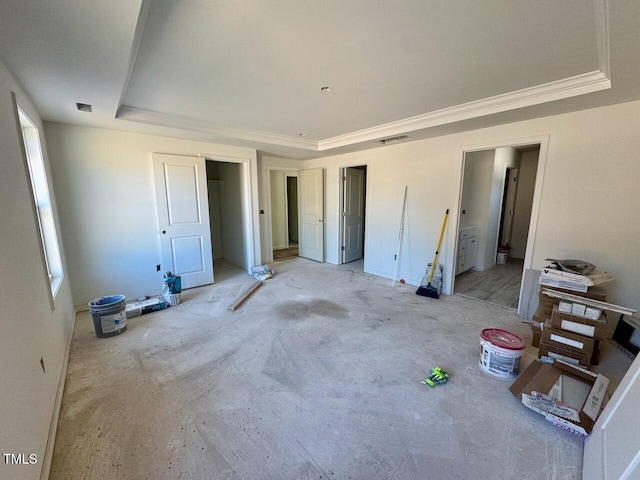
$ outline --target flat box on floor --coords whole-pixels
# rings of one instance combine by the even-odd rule
[[[554,306],[551,318],[551,328],[560,329],[569,331],[586,336],[602,339],[606,338],[607,332],[607,323],[606,318],[603,314],[598,320],[594,320],[587,317],[564,312],[560,311],[558,307]]]
[[[590,433],[600,413],[609,381],[607,377],[557,360],[551,365],[534,360],[525,371],[521,373],[509,389],[514,396],[522,401],[524,405],[542,415],[549,421],[562,428],[568,429],[575,433],[586,436]],[[531,395],[534,391],[547,394],[552,390],[560,378],[565,376],[586,384],[588,392],[580,401],[572,401],[569,405],[578,411],[579,420],[571,420],[546,411],[535,409],[525,403],[523,394]]]
[[[542,342],[565,349],[569,349],[588,356],[590,359],[593,353],[595,345],[595,338],[589,337],[568,331],[554,328],[547,328],[546,324],[542,334]]]

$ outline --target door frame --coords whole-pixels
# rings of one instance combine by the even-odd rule
[[[367,244],[367,228],[369,212],[369,201],[370,195],[368,194],[369,190],[370,164],[368,162],[356,162],[342,163],[338,165],[338,177],[339,181],[337,209],[337,217],[338,221],[337,230],[338,231],[337,254],[338,264],[344,264],[344,258],[342,254],[342,242],[344,238],[344,223],[342,213],[344,210],[344,203],[345,195],[343,178],[346,168],[350,168],[365,167],[365,191],[364,220],[363,257],[366,264],[367,260],[366,250]],[[366,265],[364,270],[366,271]]]
[[[458,243],[465,165],[466,161],[465,157],[467,152],[471,152],[510,147],[514,148],[536,144],[540,145],[530,220],[527,238],[527,243],[523,268],[523,274],[520,287],[518,312],[519,317],[524,311],[524,303],[522,298],[525,278],[524,271],[532,268],[534,249],[539,216],[539,211],[547,159],[550,134],[538,136],[494,141],[459,147],[457,153],[458,179],[458,190],[452,210],[454,232],[453,237],[449,242],[453,255],[448,263],[449,271],[455,272],[455,264],[458,252]],[[453,294],[455,283],[455,274],[451,274],[445,283],[446,293]]]
[[[299,173],[301,169],[289,167],[277,167],[273,166],[267,168],[266,197],[266,206],[267,206],[265,214],[266,216],[264,226],[266,235],[265,236],[268,242],[267,257],[264,259],[265,263],[269,263],[273,262],[273,240],[272,217],[271,188],[271,171],[285,172],[285,178],[288,173],[295,173],[296,178],[299,178]],[[300,198],[300,194],[299,185],[298,186],[298,202]]]
[[[247,267],[247,273],[251,274],[252,267],[257,265],[261,261],[260,244],[259,236],[255,236],[255,232],[259,232],[259,219],[256,212],[258,212],[257,195],[258,190],[257,185],[257,158],[249,158],[237,157],[215,154],[200,153],[199,156],[205,159],[205,161],[214,161],[240,164],[240,170],[242,190],[242,206],[245,228],[246,237],[245,242],[245,256]]]
[[[290,242],[289,215],[290,206],[289,201],[289,185],[288,178],[296,178],[296,188],[297,186],[298,176],[298,172],[292,173],[283,172],[285,173],[284,177],[285,197],[285,232],[287,248],[291,247]],[[298,233],[298,240],[299,238],[299,231]],[[295,201],[298,201],[297,197]],[[295,196],[298,197],[298,195]]]

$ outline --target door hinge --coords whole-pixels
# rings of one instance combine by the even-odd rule
[[[342,245],[341,250],[344,251],[346,250],[344,245],[343,247]]]
[[[344,217],[346,217],[346,212],[343,212],[342,215]]]
[[[346,176],[343,176],[342,179],[343,182],[347,181],[346,180]]]

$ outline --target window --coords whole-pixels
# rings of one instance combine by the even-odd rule
[[[52,296],[54,299],[63,279],[62,265],[49,190],[38,130],[34,124],[23,111],[20,107],[17,107],[19,120],[23,138],[26,160],[31,181],[36,215],[40,232],[44,259],[51,289]]]

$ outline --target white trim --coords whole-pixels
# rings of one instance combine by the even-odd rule
[[[131,47],[127,72],[118,103],[116,107],[120,107],[124,100],[131,78],[139,50],[141,42],[152,0],[142,0],[139,11]]]
[[[297,177],[301,169],[297,169],[292,167],[278,167],[272,166],[267,168],[266,195],[267,205],[265,223],[266,228],[269,229],[265,233],[265,237],[269,243],[268,244],[268,256],[264,263],[269,263],[273,262],[273,239],[272,216],[271,191],[271,172],[274,171],[289,172],[295,172]]]
[[[119,108],[115,118],[160,126],[170,127],[245,140],[259,142],[317,152],[321,152],[337,148],[430,128],[516,109],[599,91],[611,88],[611,83],[608,72],[609,66],[609,55],[608,28],[605,21],[609,18],[606,7],[598,16],[598,59],[604,70],[597,70],[567,78],[434,111],[365,129],[317,141],[284,135],[241,128],[217,126],[205,121],[141,109],[125,105]]]
[[[339,198],[337,210],[338,227],[337,264],[344,264],[344,253],[341,248],[344,241],[344,218],[342,214],[344,210],[345,194],[343,176],[346,176],[346,168],[350,168],[365,167],[365,213],[364,224],[363,255],[366,264],[367,229],[369,210],[368,206],[369,198],[367,194],[369,190],[370,166],[370,162],[352,161],[353,162],[341,163],[338,164],[338,181],[339,185],[338,194]],[[364,264],[363,271],[370,273]]]
[[[247,272],[251,275],[251,268],[257,265],[261,260],[260,241],[259,236],[255,236],[255,232],[259,232],[259,219],[255,212],[258,212],[257,197],[257,157],[251,158],[230,156],[226,155],[201,153],[198,156],[205,159],[205,161],[214,161],[240,164],[243,190],[243,213],[247,216],[244,219],[247,237],[245,241],[245,258],[247,265]]]
[[[463,188],[465,157],[466,153],[492,149],[510,147],[514,148],[529,145],[539,144],[539,150],[531,212],[523,270],[532,268],[534,251],[539,215],[539,210],[547,158],[550,135],[546,134],[538,136],[499,141],[493,141],[480,144],[463,146],[457,149],[455,163],[458,169],[458,194],[451,212],[455,219],[455,228],[448,238],[449,245],[453,242],[452,248],[453,254],[450,265],[452,274],[444,286],[444,292],[450,294],[454,292],[456,262],[458,245],[458,238],[460,211]],[[519,296],[519,304],[518,313],[520,316],[523,305],[522,299],[524,276],[523,276]],[[449,238],[453,235],[453,241]]]
[[[609,21],[609,0],[594,0],[595,19],[596,27],[596,37],[597,51],[600,71],[608,78],[610,78],[610,44]]]
[[[125,105],[121,105],[116,114],[116,118],[135,122],[198,132],[216,136],[221,136],[251,141],[260,142],[305,150],[318,151],[318,142],[289,136],[266,132],[235,127],[226,127],[212,124],[205,121],[174,115],[146,110]]]
[[[77,315],[77,309],[76,309],[68,338],[66,343],[61,371],[58,383],[51,420],[50,426],[47,439],[40,477],[41,480],[48,480],[52,463],[58,424],[62,402],[71,346]]]
[[[286,244],[286,248],[290,248],[290,242],[289,219],[289,207],[290,209],[289,200],[289,189],[288,178],[294,178],[298,179],[298,172],[292,173],[283,172],[285,181],[284,183],[285,195],[285,230]],[[299,237],[299,231],[298,233],[298,239]]]
[[[484,116],[598,91],[610,88],[611,84],[609,77],[602,72],[595,71],[552,82],[446,108],[401,120],[320,141],[318,150],[322,151],[386,137]]]

